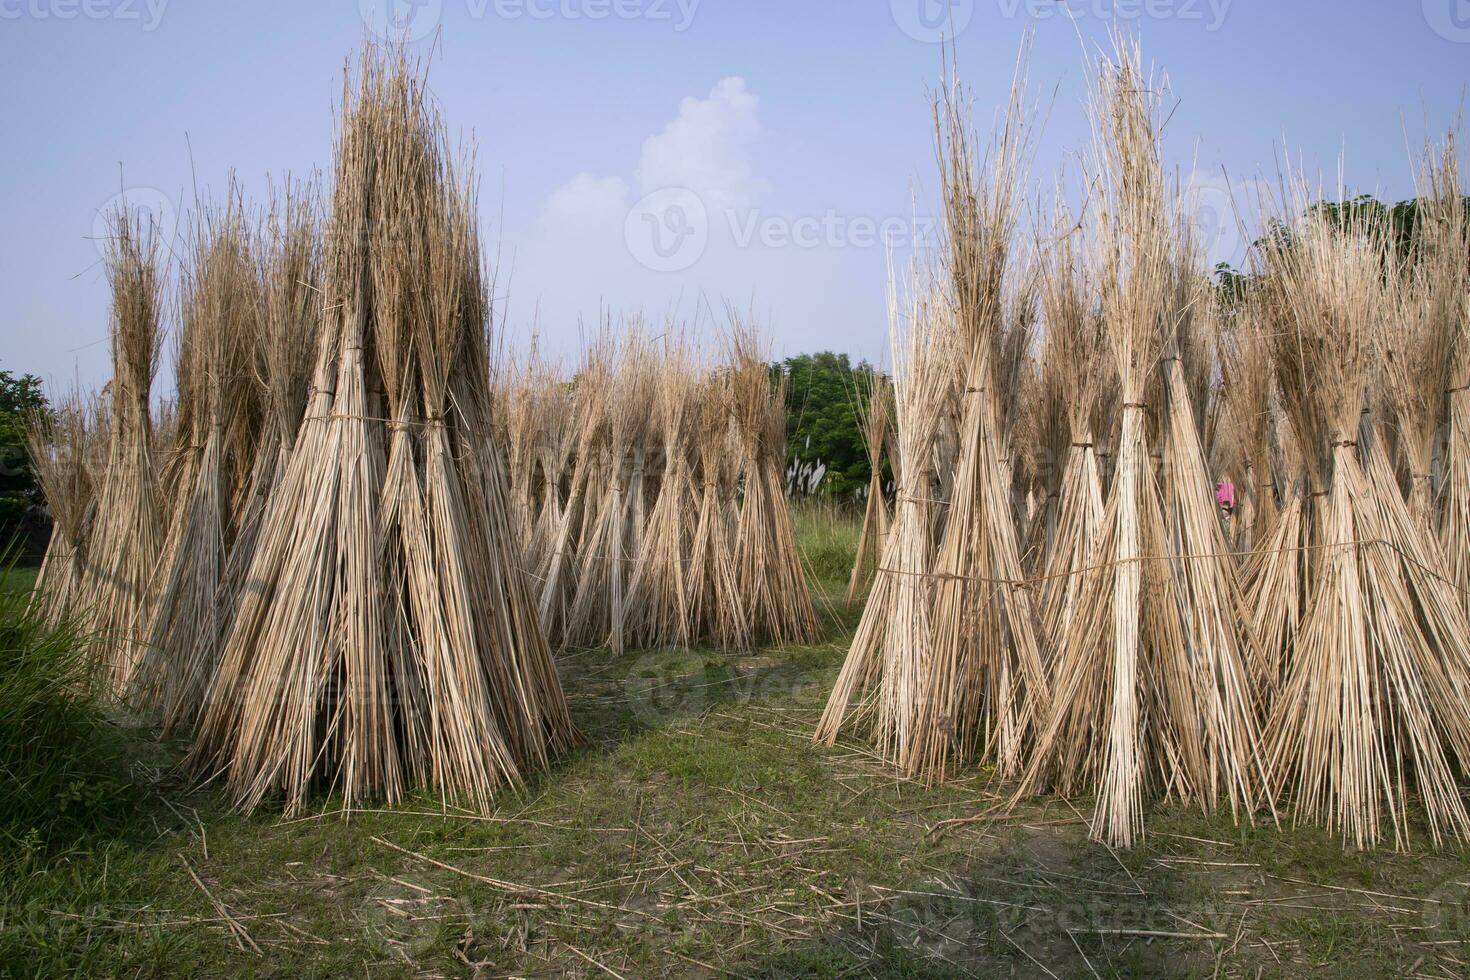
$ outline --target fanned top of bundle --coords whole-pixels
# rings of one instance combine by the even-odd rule
[[[1424,247],[1419,260],[1432,271],[1426,277],[1434,282],[1440,298],[1438,315],[1449,321],[1451,371],[1447,384],[1446,437],[1443,451],[1439,517],[1439,537],[1446,573],[1457,587],[1462,605],[1470,612],[1470,263],[1464,259],[1470,252],[1470,222],[1467,218],[1467,201],[1459,172],[1456,134],[1452,133],[1438,155],[1427,154],[1419,189],[1431,202],[1422,215]]]
[[[1460,194],[1453,138],[1438,152],[1427,146],[1423,154],[1418,232],[1408,254],[1398,263],[1392,307],[1377,343],[1383,393],[1382,415],[1393,422],[1384,428],[1384,436],[1396,439],[1406,499],[1416,523],[1429,536],[1437,529],[1433,468],[1436,434],[1448,419],[1448,401],[1457,383],[1457,354],[1463,346],[1466,269],[1470,262],[1465,236],[1465,198]]]

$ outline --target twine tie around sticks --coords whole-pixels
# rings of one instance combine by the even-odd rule
[[[1400,546],[1389,539],[1375,538],[1310,545],[1302,545],[1268,549],[1264,548],[1244,551],[1224,551],[1171,554],[1142,555],[1085,566],[1081,568],[1018,579],[1011,579],[972,574],[915,571],[879,566],[875,571],[887,574],[943,580],[958,580],[1033,589],[1039,584],[1055,579],[1071,577],[1122,565],[1150,561],[1189,561],[1212,558],[1247,558],[1262,555],[1325,550],[1337,548],[1379,546],[1388,548],[1429,575],[1442,581],[1457,592],[1470,594],[1470,587],[1461,586],[1408,553]],[[1326,496],[1329,491],[1318,491],[1312,496]]]

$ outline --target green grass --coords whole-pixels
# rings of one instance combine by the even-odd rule
[[[1165,806],[1152,810],[1145,844],[1121,855],[1088,842],[1081,812],[1048,800],[940,831],[942,820],[979,814],[1005,799],[983,772],[938,787],[897,780],[858,743],[816,749],[808,738],[843,656],[858,611],[829,606],[828,637],[814,646],[728,657],[709,651],[581,652],[560,660],[564,684],[587,743],[520,790],[503,792],[490,820],[421,797],[391,812],[360,812],[344,820],[331,799],[309,820],[233,816],[211,788],[189,788],[162,769],[149,779],[152,799],[127,836],[97,837],[24,879],[10,879],[0,900],[0,973],[135,976],[499,975],[832,977],[1055,976],[1458,976],[1470,958],[1469,864],[1461,851],[1349,854],[1321,830],[1236,829],[1228,819]],[[807,526],[803,546],[827,538]]]
[[[39,571],[39,567],[24,567],[11,565],[0,569],[0,593],[29,593],[34,586]]]
[[[90,701],[86,640],[74,627],[48,628],[30,602],[23,576],[8,568],[0,597],[0,788],[0,874],[16,875],[43,861],[85,845],[90,838],[123,825],[132,796],[125,739]]]
[[[854,561],[861,529],[861,515],[825,502],[800,502],[791,508],[795,534],[809,575],[819,590],[845,590]]]

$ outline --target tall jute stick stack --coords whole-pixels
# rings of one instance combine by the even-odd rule
[[[1274,379],[1265,315],[1259,290],[1250,290],[1237,298],[1230,313],[1222,318],[1220,343],[1221,413],[1226,436],[1239,466],[1238,479],[1233,481],[1237,497],[1237,527],[1234,539],[1237,549],[1248,552],[1263,545],[1275,528],[1279,511],[1277,497],[1280,489],[1274,458],[1274,440],[1277,411],[1273,405]]]
[[[167,732],[193,721],[214,671],[216,640],[219,632],[217,596],[234,532],[231,520],[226,439],[246,401],[258,317],[262,311],[258,271],[241,202],[233,194],[225,206],[205,210],[196,229],[189,264],[185,267],[177,358],[179,423],[171,479],[177,489],[155,580],[156,602],[148,622],[139,626],[147,644],[132,682],[137,705],[158,713]]]
[[[103,685],[118,696],[126,696],[142,649],[139,633],[151,609],[153,571],[162,547],[164,532],[154,465],[149,397],[157,364],[160,340],[160,275],[157,230],[144,224],[140,214],[122,207],[111,216],[111,233],[106,245],[106,264],[112,292],[110,335],[113,371],[107,408],[110,427],[106,462],[90,537],[85,546],[86,562],[79,603],[99,637],[98,655],[103,667]]]
[[[739,582],[734,546],[735,521],[736,445],[732,429],[732,394],[729,373],[720,372],[707,377],[699,387],[698,410],[692,423],[698,443],[699,500],[692,541],[689,580],[693,589],[689,622],[696,636],[702,636],[719,649],[747,649],[751,642],[752,629]]]
[[[1463,606],[1470,612],[1470,262],[1463,258],[1470,253],[1470,223],[1467,219],[1466,194],[1459,175],[1456,134],[1450,135],[1437,162],[1431,157],[1426,161],[1419,191],[1429,200],[1425,215],[1426,239],[1423,258],[1440,299],[1438,314],[1448,321],[1450,370],[1446,396],[1446,437],[1443,449],[1443,471],[1438,518],[1441,548],[1451,580],[1456,586]]]
[[[1142,74],[1138,49],[1119,39],[1119,62],[1101,67],[1093,110],[1105,204],[1097,211],[1102,309],[1121,387],[1121,427],[1115,469],[1097,545],[1058,655],[1052,708],[1019,793],[1030,793],[1049,785],[1063,794],[1096,792],[1092,835],[1117,846],[1131,845],[1142,832],[1144,799],[1157,795],[1196,802],[1208,811],[1227,798],[1234,811],[1249,815],[1258,799],[1262,768],[1255,759],[1253,704],[1241,652],[1243,623],[1231,620],[1230,569],[1216,515],[1203,510],[1213,503],[1190,394],[1178,353],[1189,299],[1184,270],[1190,256],[1180,241],[1174,206],[1158,159],[1157,86]],[[1150,451],[1150,427],[1164,443],[1165,476],[1179,481],[1165,496]]]
[[[917,703],[909,770],[937,778],[971,758],[994,765],[1001,775],[1017,774],[1049,694],[1042,660],[1031,593],[1024,585],[1002,403],[998,389],[1007,361],[1010,324],[1003,322],[1004,296],[1015,211],[1015,191],[1025,140],[1022,119],[1023,86],[1018,75],[1006,117],[990,156],[989,172],[982,175],[977,169],[964,93],[956,84],[935,101],[934,118],[944,203],[948,268],[960,332],[965,344],[965,382],[958,436],[958,455],[946,528],[934,566],[936,592],[930,624],[929,665]]]
[[[255,385],[262,408],[246,493],[238,504],[234,536],[217,596],[219,635],[212,647],[216,656],[245,591],[250,567],[274,490],[283,478],[307,401],[316,348],[320,310],[320,259],[319,208],[315,184],[294,184],[288,181],[272,202],[267,229],[257,257],[263,297],[252,364]]]
[[[200,720],[194,762],[223,776],[238,806],[247,812],[278,793],[288,813],[300,811],[312,790],[335,788],[349,807],[371,797],[393,801],[420,785],[485,809],[496,786],[517,782],[570,743],[574,733],[522,573],[506,510],[505,476],[491,445],[486,300],[469,179],[451,165],[441,124],[402,52],[367,52],[354,90],[344,89],[332,205],[325,238],[318,354],[310,397],[284,473],[273,494],[249,573],[250,587],[241,600]]]
[[[1283,398],[1308,464],[1321,533],[1310,600],[1295,638],[1266,735],[1275,780],[1298,819],[1321,821],[1356,847],[1372,846],[1388,831],[1397,847],[1408,846],[1407,799],[1411,784],[1423,802],[1432,839],[1470,836],[1470,821],[1454,775],[1470,761],[1470,715],[1464,710],[1470,679],[1463,612],[1449,584],[1430,564],[1431,556],[1388,467],[1373,457],[1386,451],[1375,420],[1362,412],[1380,332],[1393,314],[1392,257],[1385,229],[1373,216],[1352,212],[1336,222],[1321,208],[1307,209],[1306,189],[1297,183],[1293,203],[1306,214],[1290,221],[1290,234],[1266,243],[1270,287],[1279,292],[1273,336]]]
[[[648,455],[651,460],[663,455],[657,476],[656,500],[648,518],[637,563],[629,584],[629,603],[634,624],[632,632],[640,642],[689,646],[693,635],[689,615],[695,588],[689,576],[696,503],[690,459],[691,426],[697,382],[688,345],[680,333],[666,334],[652,377],[655,414],[650,434]]]
[[[783,491],[781,475],[786,449],[785,379],[773,380],[768,360],[761,355],[754,331],[732,316],[730,395],[741,454],[743,497],[736,525],[734,555],[737,585],[753,640],[784,644],[814,642],[820,633]]]
[[[917,275],[911,284],[906,327],[898,309],[896,286],[890,279],[890,329],[894,368],[895,421],[898,435],[893,467],[899,479],[894,512],[859,626],[813,739],[831,746],[845,728],[868,734],[882,757],[905,771],[915,762],[914,735],[918,699],[929,667],[930,615],[935,587],[929,573],[934,559],[935,531],[943,506],[934,472],[934,443],[958,361],[953,356],[953,316],[942,290]]]
[[[1056,241],[1049,246],[1041,276],[1041,300],[1046,326],[1042,352],[1042,379],[1061,418],[1054,423],[1061,432],[1044,444],[1053,447],[1065,440],[1065,449],[1046,460],[1048,508],[1045,519],[1048,526],[1037,542],[1042,547],[1040,595],[1040,613],[1048,648],[1052,651],[1066,634],[1075,612],[1083,581],[1082,573],[1092,560],[1104,515],[1104,494],[1097,447],[1108,437],[1108,420],[1116,387],[1102,323],[1093,304],[1091,284],[1081,261],[1082,227],[1063,213],[1058,213]]]
[[[28,420],[28,448],[37,479],[45,496],[54,527],[36,581],[35,596],[47,624],[56,625],[75,610],[81,598],[86,564],[85,553],[96,511],[98,441],[105,437],[95,399],[74,391],[52,409]]]
[[[652,405],[653,375],[646,340],[635,330],[630,330],[619,348],[617,384],[606,388],[597,453],[597,492],[586,500],[584,517],[590,517],[579,536],[581,572],[568,614],[567,633],[570,643],[586,646],[607,645],[614,654],[622,654],[629,638],[630,620],[629,588],[642,554],[645,481],[648,454],[645,440]]]

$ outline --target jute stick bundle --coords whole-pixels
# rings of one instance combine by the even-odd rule
[[[160,276],[157,231],[124,206],[111,216],[111,233],[105,253],[112,294],[110,335],[113,369],[107,415],[110,427],[107,457],[90,538],[85,544],[86,566],[79,601],[99,639],[97,654],[103,667],[103,685],[119,697],[127,695],[142,648],[138,632],[151,612],[153,572],[163,544],[164,532],[155,473],[149,401],[160,341]]]
[[[420,785],[486,809],[497,786],[518,782],[573,739],[570,720],[531,601],[506,513],[506,483],[491,437],[487,306],[470,183],[451,166],[441,126],[402,52],[365,55],[355,91],[345,91],[333,199],[325,238],[321,329],[312,392],[285,471],[274,493],[251,565],[251,587],[240,601],[200,723],[194,758],[198,765],[222,773],[239,808],[249,811],[279,793],[288,812],[299,812],[313,791],[336,788],[349,807],[369,797],[393,801]]]
[[[1049,695],[1031,593],[1024,587],[1003,403],[999,388],[1007,372],[1008,334],[1003,293],[1014,221],[1014,194],[1024,140],[1020,113],[1023,88],[1018,76],[1003,128],[991,152],[990,172],[982,177],[976,169],[963,92],[956,85],[935,103],[934,116],[944,198],[949,271],[959,327],[966,349],[964,390],[958,432],[958,455],[945,532],[935,561],[936,591],[930,623],[929,664],[917,703],[909,770],[937,778],[970,759],[992,764],[1004,776],[1018,773]]]

